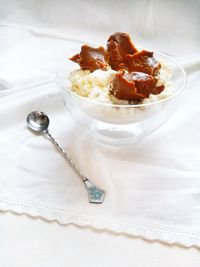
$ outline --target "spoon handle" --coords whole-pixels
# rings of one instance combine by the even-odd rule
[[[88,193],[89,202],[92,203],[102,203],[104,199],[105,195],[105,191],[99,188],[92,183],[81,171],[76,165],[74,161],[71,158],[68,153],[64,151],[62,147],[58,144],[48,131],[47,131],[45,132],[44,132],[48,137],[50,140],[56,147],[61,153],[68,162],[69,164],[79,176],[81,178],[85,185]]]
[[[68,162],[70,165],[80,177],[83,181],[84,182],[88,180],[81,171],[76,165],[74,161],[71,158],[68,153],[63,150],[63,149],[56,141],[48,131],[44,133],[49,137],[49,138],[52,142],[57,148]]]

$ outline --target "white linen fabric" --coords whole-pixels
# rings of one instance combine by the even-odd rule
[[[93,230],[87,227],[80,227],[73,225],[69,225],[66,227],[62,227],[55,222],[50,223],[40,219],[33,219],[31,217],[2,212],[0,215],[0,229],[1,233],[0,244],[0,258],[1,266],[8,267],[33,267],[38,266],[47,267],[56,267],[54,266],[65,267],[68,265],[71,267],[90,267],[94,266],[99,267],[105,266],[130,267],[134,266],[139,267],[172,267],[176,266],[187,267],[195,267],[199,266],[200,258],[199,250],[195,248],[184,248],[180,246],[171,246],[158,242],[152,242],[138,238],[133,238],[108,232]]]
[[[125,18],[130,17],[131,10],[135,11],[139,10],[143,17],[138,16],[138,23],[133,31],[129,18],[121,27],[120,20],[120,11],[109,1],[107,14],[98,13],[97,20],[105,23],[98,26],[90,23],[94,17],[87,15],[88,21],[76,18],[75,23],[69,24],[69,18],[65,21],[62,17],[67,8],[59,8],[56,22],[51,21],[51,15],[56,13],[52,2],[45,17],[47,4],[44,0],[39,7],[32,1],[33,5],[27,7],[24,1],[18,1],[13,13],[13,3],[6,4],[1,10],[0,35],[5,42],[1,42],[0,113],[1,130],[0,135],[0,209],[42,218],[50,221],[54,220],[64,225],[72,223],[146,238],[152,240],[156,239],[169,243],[179,243],[186,246],[200,246],[200,171],[199,162],[200,156],[199,125],[198,121],[200,109],[199,104],[199,77],[200,63],[198,25],[199,17],[194,15],[198,11],[199,5],[197,1],[183,1],[185,6],[176,1],[173,9],[158,1],[137,1],[137,10],[133,6]],[[72,122],[61,101],[55,82],[55,70],[60,61],[72,53],[79,45],[68,37],[84,39],[91,37],[90,41],[98,43],[114,30],[124,30],[133,34],[140,42],[173,55],[185,68],[189,76],[188,85],[181,99],[179,108],[171,119],[157,132],[142,142],[124,150],[110,150],[97,146],[94,139]],[[84,186],[79,179],[45,137],[34,135],[29,132],[25,124],[26,114],[35,109],[46,111],[51,120],[50,131],[72,156],[86,175],[98,185],[106,190],[107,194],[103,205],[96,206],[89,204]],[[85,11],[92,14],[97,10],[105,10],[105,2],[97,2]],[[69,6],[71,14],[77,10],[77,6],[86,7],[91,1],[75,2]],[[165,18],[168,17],[167,24],[159,12],[159,8],[165,11]],[[175,21],[169,21],[170,11],[177,15]],[[171,22],[174,26],[172,31],[165,31]],[[110,24],[106,27],[105,19],[110,15]],[[115,20],[114,27],[111,22],[118,14],[119,20]],[[112,18],[110,5],[116,11]],[[192,23],[185,22],[184,18],[191,19]],[[130,1],[125,1],[126,8],[130,5]],[[63,26],[68,26],[66,35]],[[60,7],[66,4],[61,1]]]

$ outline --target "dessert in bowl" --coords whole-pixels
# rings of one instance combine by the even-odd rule
[[[62,97],[65,104],[72,116],[78,124],[88,129],[99,140],[109,144],[128,144],[139,140],[143,137],[159,128],[170,116],[174,112],[178,96],[185,86],[186,80],[186,76],[184,70],[177,63],[167,56],[158,52],[153,52],[140,48],[136,48],[127,34],[123,33],[115,33],[109,37],[107,44],[107,48],[101,47],[92,47],[88,45],[82,45],[81,51],[62,63],[58,69],[57,74],[57,81],[60,88]]]

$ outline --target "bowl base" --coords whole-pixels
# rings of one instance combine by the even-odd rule
[[[116,146],[114,147],[128,146],[132,144],[136,143],[142,140],[142,134],[144,137],[144,132],[139,123],[129,124],[125,125],[121,125],[109,124],[98,121],[93,121],[91,125],[90,126],[91,131],[92,129],[92,134],[96,141],[100,144],[107,146]]]

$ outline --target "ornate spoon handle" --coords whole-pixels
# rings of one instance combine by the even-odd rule
[[[63,149],[56,141],[51,135],[48,130],[44,132],[48,137],[53,144],[54,144],[61,154],[62,154],[69,164],[79,176],[81,178],[85,185],[88,193],[89,202],[92,203],[102,203],[104,199],[105,195],[105,191],[99,188],[92,183],[81,171],[75,163],[71,158],[68,153],[63,150]]]

